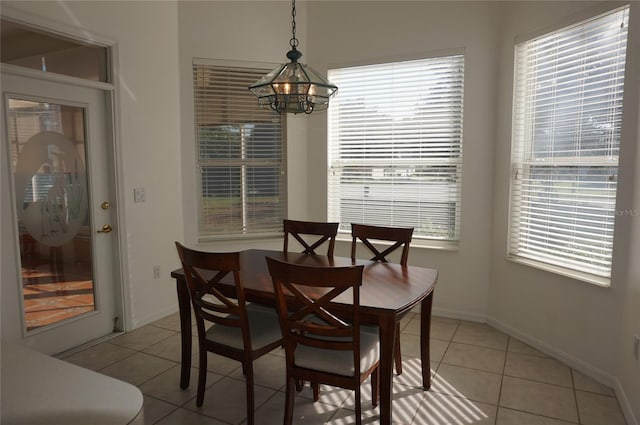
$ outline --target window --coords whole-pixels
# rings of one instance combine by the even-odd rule
[[[111,82],[110,67],[110,55],[109,48],[102,45],[94,44],[66,37],[56,33],[44,31],[3,17],[0,20],[0,61],[4,63],[51,73],[61,74],[93,81]]]
[[[200,237],[255,237],[282,233],[282,222],[286,205],[284,146],[284,116],[260,107],[247,87],[270,70],[208,62],[203,60],[193,63],[195,132],[199,178],[199,219],[198,228]]]
[[[510,258],[607,285],[610,277],[615,211],[627,33],[628,11],[627,7],[516,45],[514,111],[512,145],[512,179],[509,253]]]
[[[329,78],[340,88],[328,111],[329,156],[328,167],[328,220],[341,222],[341,231],[349,231],[351,222],[385,226],[414,227],[414,239],[427,239],[443,241],[459,241],[462,152],[462,132],[464,55],[451,56],[329,70]]]

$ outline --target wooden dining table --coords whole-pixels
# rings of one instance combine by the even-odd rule
[[[360,319],[362,323],[378,325],[380,329],[380,384],[379,388],[380,424],[391,425],[392,411],[393,386],[394,345],[397,338],[396,325],[414,307],[420,304],[420,352],[423,388],[428,391],[431,383],[429,346],[430,342],[430,323],[434,288],[438,277],[438,270],[413,266],[402,266],[398,264],[360,260],[343,257],[332,257],[294,253],[284,253],[280,251],[252,249],[240,252],[240,275],[247,301],[268,305],[275,305],[275,295],[265,258],[269,257],[292,263],[310,266],[335,266],[364,265],[362,285],[360,292]],[[178,268],[170,274],[176,279],[181,329],[181,388],[187,388],[189,384],[191,362],[192,336],[190,296],[183,270]],[[332,307],[339,311],[341,306],[351,302],[351,296],[345,293],[334,301]],[[223,283],[219,289],[230,294],[235,290],[232,280]]]

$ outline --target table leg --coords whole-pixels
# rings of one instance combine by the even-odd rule
[[[186,281],[182,278],[177,278],[176,281],[179,309],[181,336],[181,363],[180,386],[183,390],[189,386],[191,363],[192,340],[191,323],[191,315],[190,296]]]
[[[431,384],[430,363],[430,326],[433,296],[433,291],[421,302],[420,325],[420,335],[421,363],[423,386],[423,390],[429,390]]]
[[[395,321],[391,318],[383,317],[380,321],[380,371],[380,382],[379,389],[380,395],[379,399],[380,411],[380,425],[391,425],[393,389],[393,376],[394,354],[395,339],[400,337],[396,333]]]

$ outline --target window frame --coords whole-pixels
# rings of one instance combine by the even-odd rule
[[[197,214],[196,233],[198,242],[211,242],[231,240],[251,240],[278,237],[282,237],[282,219],[286,216],[288,208],[287,171],[287,122],[286,115],[273,112],[273,116],[280,120],[280,152],[279,159],[237,158],[203,158],[201,154],[197,113],[197,106],[195,72],[195,66],[213,67],[219,70],[244,69],[254,71],[256,80],[274,68],[278,64],[246,61],[225,60],[201,58],[193,58],[191,68],[191,81],[193,85],[194,129],[194,163],[196,174],[196,196]],[[279,189],[279,203],[280,217],[275,221],[279,224],[270,230],[247,232],[246,206],[250,196],[247,192],[247,183],[242,183],[240,188],[243,208],[240,212],[243,223],[241,232],[223,233],[208,232],[203,222],[204,206],[203,178],[204,168],[208,166],[228,167],[239,166],[266,166],[272,164],[281,171],[278,183],[275,187]],[[254,82],[253,77],[245,86],[238,87],[237,93],[246,98],[249,105],[255,105],[256,111],[264,113],[265,108],[261,107],[248,89],[249,85]],[[242,135],[244,126],[248,124],[261,124],[261,120],[248,122],[226,123],[211,127],[237,126],[240,133],[241,147],[237,147],[245,155],[247,139]]]
[[[467,59],[464,49],[449,49],[435,54],[412,57],[387,58],[379,61],[363,63],[344,64],[328,69],[329,74],[350,68],[400,65],[404,63],[438,61],[459,59],[459,72],[460,88],[458,93],[459,97],[459,115],[454,116],[456,123],[452,128],[456,128],[458,133],[457,141],[452,143],[452,149],[448,152],[457,152],[457,156],[445,159],[439,158],[434,159],[412,158],[404,160],[409,168],[422,168],[434,170],[437,166],[453,167],[456,171],[450,176],[455,176],[455,199],[452,203],[452,219],[448,222],[454,224],[450,228],[454,235],[450,238],[438,238],[419,233],[419,222],[412,226],[416,229],[413,236],[412,246],[442,250],[455,251],[459,249],[461,237],[462,190],[464,130],[464,119],[466,67]],[[338,240],[350,240],[350,221],[346,222],[332,212],[332,187],[331,178],[332,170],[335,164],[344,164],[354,167],[389,163],[393,156],[389,156],[382,159],[375,159],[360,157],[351,159],[346,161],[342,158],[332,159],[332,149],[339,149],[340,141],[332,142],[331,115],[327,120],[327,137],[328,141],[327,176],[328,191],[327,198],[327,212],[329,221],[339,221],[341,224],[338,235]],[[334,81],[335,77],[330,75],[330,79],[339,86],[338,95],[332,101],[332,105],[329,109],[329,115],[335,112],[337,100],[344,92],[339,81]],[[394,160],[395,166],[390,169],[377,167],[384,172],[384,177],[389,177],[388,172],[395,169],[402,161]],[[447,202],[444,198],[439,207],[444,210]],[[402,223],[396,225],[402,227],[406,227],[410,225]],[[341,187],[339,183],[333,187]]]
[[[625,58],[629,47],[628,32],[629,5],[624,5],[619,7],[596,11],[577,20],[547,31],[540,32],[523,39],[517,38],[514,46],[513,91],[511,149],[508,230],[506,259],[514,262],[580,281],[605,287],[610,286],[613,264],[614,236],[617,218],[617,213],[619,160],[622,130],[622,109],[624,105],[624,95],[626,64]],[[534,151],[533,121],[531,112],[519,110],[521,104],[533,101],[519,92],[523,89],[519,86],[521,74],[518,69],[518,47],[556,34],[567,34],[586,24],[621,12],[627,21],[626,30],[625,49],[622,53],[622,64],[624,68],[619,102],[620,120],[616,129],[618,136],[615,155],[600,155],[552,156],[559,151],[552,150],[550,158],[535,158]],[[613,207],[607,210],[611,217],[611,247],[609,251],[608,276],[595,272],[596,266],[573,266],[542,259],[539,254],[536,258],[519,254],[514,246],[519,240],[519,226],[523,216],[519,209],[525,204],[521,188],[524,184],[516,182],[537,168],[544,169],[545,167],[572,168],[585,172],[596,170],[606,171],[610,168],[615,168],[615,176],[609,175],[609,182],[614,182],[613,197]],[[517,125],[524,125],[530,134],[522,136],[517,135]],[[586,139],[582,131],[576,133],[578,146]],[[576,199],[585,202],[589,199],[586,195]],[[584,78],[581,74],[581,88],[585,87]],[[553,180],[539,180],[551,184]],[[580,173],[576,171],[573,176],[580,177]],[[554,96],[550,102],[558,102]],[[545,221],[553,225],[556,221]],[[527,117],[522,119],[518,114]],[[606,224],[606,218],[601,223]],[[519,142],[518,137],[524,139]],[[589,264],[583,260],[582,264]],[[531,98],[538,93],[534,92]]]

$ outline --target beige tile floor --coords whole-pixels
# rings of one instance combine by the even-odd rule
[[[431,366],[433,375],[432,388],[427,393],[420,388],[419,349],[419,319],[411,313],[403,322],[401,337],[404,373],[394,378],[393,422],[404,425],[627,425],[613,391],[541,352],[487,325],[438,317],[432,319]],[[209,353],[207,385],[204,404],[200,409],[195,406],[197,369],[193,367],[190,387],[184,391],[179,388],[179,366],[180,352],[179,319],[177,313],[134,331],[65,357],[67,361],[131,383],[139,387],[144,395],[144,409],[133,425],[238,425],[245,424],[244,383],[239,363]],[[284,359],[282,349],[258,359],[255,366],[257,425],[281,425],[284,405]],[[324,386],[319,401],[313,404],[310,391],[307,387],[296,398],[294,423],[309,425],[320,424],[343,425],[354,423],[354,397],[350,391]],[[363,424],[379,424],[379,410],[371,407],[369,382],[363,386]],[[193,365],[198,365],[194,354]]]

